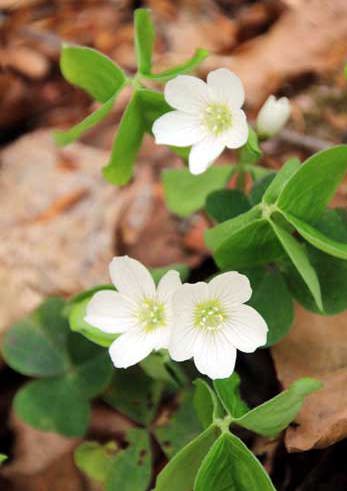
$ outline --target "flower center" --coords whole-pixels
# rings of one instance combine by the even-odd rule
[[[226,311],[219,300],[213,299],[200,303],[195,306],[194,313],[194,324],[196,328],[205,329],[210,331],[214,331],[218,329],[221,324],[225,322],[228,316]]]
[[[209,104],[205,111],[204,116],[204,122],[209,132],[216,136],[220,135],[227,130],[232,126],[232,115],[228,105],[222,104],[213,103]]]
[[[166,321],[165,308],[164,304],[155,299],[151,298],[145,298],[143,302],[137,312],[137,318],[139,322],[147,333],[155,329],[166,326]]]

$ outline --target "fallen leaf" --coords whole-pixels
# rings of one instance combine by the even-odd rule
[[[304,451],[313,448],[324,448],[346,437],[347,433],[347,355],[346,334],[347,312],[329,317],[314,314],[305,310],[301,306],[297,306],[295,322],[288,336],[282,341],[271,348],[277,374],[280,381],[285,387],[298,378],[309,376],[322,381],[324,387],[319,391],[308,396],[296,420],[297,426],[291,427],[286,431],[285,442],[288,451]]]

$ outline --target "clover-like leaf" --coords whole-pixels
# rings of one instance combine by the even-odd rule
[[[320,285],[317,274],[310,262],[303,245],[298,242],[289,232],[279,225],[274,223],[274,221],[270,220],[271,225],[281,244],[309,289],[319,309],[323,311],[323,306],[322,301]]]
[[[152,456],[149,435],[145,429],[130,429],[127,434],[128,446],[127,448],[117,453],[113,461],[105,483],[105,491],[115,491],[119,490],[126,491],[146,491],[150,483],[152,471]]]
[[[104,484],[113,466],[118,449],[118,445],[112,441],[103,445],[97,442],[91,441],[86,441],[77,447],[74,453],[74,461],[79,470],[86,474],[91,479]]]
[[[233,418],[237,418],[243,415],[248,411],[248,407],[246,403],[242,400],[240,393],[240,377],[235,371],[229,378],[225,379],[221,379],[215,380],[213,384],[219,398],[225,409]]]
[[[278,198],[277,205],[281,210],[290,214],[311,224],[319,218],[335,193],[347,170],[347,145],[341,145],[324,150],[314,155],[304,162],[296,172],[292,175],[283,188]]]
[[[163,180],[166,203],[170,211],[182,217],[185,217],[199,210],[204,206],[206,197],[213,191],[225,186],[233,171],[232,166],[218,166],[211,167],[204,173],[197,176],[190,173],[188,169],[168,169],[163,172]]]
[[[156,485],[153,491],[192,491],[195,478],[203,459],[208,451],[220,434],[219,427],[211,426],[199,435],[174,456],[159,474],[156,481]]]
[[[249,210],[251,206],[248,199],[243,192],[237,189],[221,189],[213,192],[208,195],[206,201],[206,211],[210,217],[218,222],[222,222],[239,215]]]
[[[135,9],[134,18],[135,40],[135,47],[138,69],[141,74],[150,73],[152,65],[152,55],[155,36],[155,29],[151,17],[151,13],[150,9],[143,8]]]
[[[84,90],[88,93],[98,102],[105,103],[125,84],[126,77],[122,69],[118,66],[111,59],[94,49],[86,47],[70,45],[64,44],[62,50],[60,64],[61,71],[65,79],[72,84]]]
[[[202,379],[197,379],[193,382],[196,387],[194,395],[194,406],[199,420],[204,428],[208,428],[212,424],[214,420],[223,417],[224,413],[219,401],[214,391],[206,381]]]
[[[224,491],[228,490],[247,491],[276,491],[272,483],[270,478],[261,464],[252,453],[240,439],[231,433],[223,433],[214,444],[204,459],[197,475],[194,487],[194,491]]]
[[[209,53],[207,50],[198,48],[195,52],[192,57],[188,60],[172,68],[163,71],[159,73],[142,73],[146,78],[160,82],[164,82],[170,80],[178,75],[190,72],[196,67],[202,63],[207,57]]]
[[[301,408],[304,401],[305,397],[315,391],[319,390],[323,386],[320,382],[311,378],[303,378],[294,382],[289,388],[273,398],[258,406],[246,413],[235,421],[237,424],[252,431],[268,437],[274,437],[288,426],[295,418]]]
[[[187,444],[197,436],[202,429],[193,407],[193,396],[191,391],[186,390],[179,394],[178,401],[178,408],[173,414],[168,423],[163,426],[158,426],[154,432],[155,436],[167,457],[171,458]]]

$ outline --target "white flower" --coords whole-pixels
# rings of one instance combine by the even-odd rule
[[[85,320],[90,324],[107,333],[121,333],[108,349],[114,365],[118,368],[126,368],[137,363],[149,355],[152,350],[158,350],[168,346],[173,318],[172,307],[172,294],[181,284],[178,272],[171,270],[162,277],[157,288],[149,271],[139,262],[126,256],[114,258],[110,264],[109,269],[112,281],[118,291],[105,290],[97,292],[92,298],[88,305]]]
[[[270,95],[260,110],[257,116],[256,127],[260,136],[265,137],[270,137],[280,132],[288,120],[291,112],[291,107],[288,98],[284,97],[277,100],[273,95]]]
[[[222,152],[225,147],[233,149],[241,147],[247,142],[248,134],[248,127],[245,114],[241,109],[244,102],[244,90],[241,80],[232,72],[223,68],[208,73],[207,83],[196,77],[184,75],[180,75],[166,83],[164,94],[166,101],[176,110],[165,114],[155,121],[152,129],[157,143],[181,147],[192,146],[189,157],[189,169],[194,174],[199,174],[205,171]]]
[[[196,366],[199,371],[213,379],[226,378],[232,374],[235,365],[237,349],[244,352],[252,352],[266,343],[268,329],[264,320],[256,310],[244,303],[250,299],[252,291],[247,277],[236,272],[226,272],[215,277],[208,283],[184,284],[176,292],[173,298],[176,324],[171,337],[169,348],[170,355],[174,361],[183,361],[193,357]]]

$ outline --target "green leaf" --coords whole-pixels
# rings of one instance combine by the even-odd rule
[[[347,261],[330,256],[307,244],[307,250],[310,261],[317,273],[321,287],[324,309],[324,313],[330,315],[337,314],[347,309]],[[315,225],[321,232],[338,241],[342,241],[347,242],[347,214],[346,210],[332,210],[328,209],[323,214],[321,218]],[[319,312],[311,294],[303,281],[295,269],[289,263],[283,263],[282,267],[290,289],[293,296],[307,309],[315,312]]]
[[[116,443],[112,442],[102,445],[97,442],[87,441],[78,446],[74,453],[74,460],[76,465],[80,471],[86,474],[89,478],[98,482],[105,483],[114,463],[116,454],[118,447]]]
[[[281,192],[288,181],[293,175],[300,167],[300,160],[296,158],[291,158],[285,163],[272,181],[268,188],[266,190],[263,197],[263,202],[269,204],[275,203]]]
[[[65,45],[63,45],[60,63],[60,68],[65,79],[72,84],[75,85],[89,93],[94,99],[100,102],[105,103],[125,84],[126,78],[123,70],[110,59],[101,53],[93,49],[80,46]]]
[[[287,182],[282,191],[278,199],[277,205],[283,212],[290,213],[296,217],[305,221],[311,223],[318,219],[333,196],[347,169],[347,145],[340,145],[320,152],[312,156],[304,163],[300,167]]]
[[[304,401],[305,397],[315,391],[319,390],[323,386],[320,382],[311,378],[302,378],[291,384],[289,388],[270,400],[251,410],[237,420],[237,424],[243,427],[262,435],[269,437],[274,437],[283,430],[293,421],[300,410]]]
[[[92,296],[90,293],[90,296],[79,302],[76,302],[71,305],[68,316],[70,327],[71,330],[79,333],[86,337],[87,339],[100,346],[105,347],[109,347],[118,335],[114,334],[105,333],[91,325],[84,320],[86,313],[87,306]]]
[[[255,131],[249,126],[249,131],[247,143],[240,149],[239,156],[239,162],[242,164],[253,164],[261,158],[262,152],[259,146],[258,137]]]
[[[309,260],[306,252],[303,246],[289,233],[283,228],[271,221],[270,222],[275,233],[289,257],[300,274],[312,294],[319,309],[323,310],[322,300],[320,286],[316,271],[313,268]]]
[[[283,277],[278,270],[272,269],[259,268],[256,270],[248,270],[244,271],[250,280],[253,292],[249,304],[257,310],[265,320],[269,328],[266,347],[270,346],[276,343],[288,333],[294,318],[294,309],[292,297],[290,293]]]
[[[219,248],[229,237],[245,228],[249,225],[254,223],[258,219],[261,217],[261,209],[258,205],[248,211],[240,215],[225,221],[213,227],[205,232],[205,241],[207,245],[210,249],[215,250]]]
[[[114,371],[112,382],[103,397],[105,401],[115,409],[127,416],[138,423],[145,425],[149,424],[154,419],[161,397],[163,384],[157,380],[153,380],[142,371],[140,367],[135,366],[124,370],[118,370]]]
[[[241,440],[231,433],[224,433],[214,444],[205,458],[199,470],[194,487],[194,491],[276,491],[269,477],[261,464]]]
[[[164,82],[170,80],[178,75],[186,73],[191,71],[205,60],[209,54],[208,50],[202,49],[197,49],[194,54],[190,59],[183,63],[172,68],[166,70],[159,73],[142,73],[146,78],[160,82]]]
[[[62,315],[61,311],[64,305],[63,299],[58,298],[50,298],[32,314],[27,318],[15,324],[5,335],[2,348],[2,353],[6,362],[10,367],[24,375],[31,376],[53,376],[62,374],[69,368],[69,357],[66,348],[66,344],[69,333],[69,328],[66,320]]]
[[[118,452],[114,460],[109,474],[107,478],[105,487],[106,491],[146,491],[150,483],[152,470],[152,457],[150,445],[149,435],[147,431],[142,429],[132,429],[128,431],[127,437],[129,445],[125,450]]]
[[[111,155],[109,162],[103,169],[103,173],[106,180],[113,184],[123,185],[127,183],[131,177],[133,172],[133,165],[140,148],[145,130],[141,109],[139,91],[135,91],[122,117],[117,134],[113,143]]]
[[[239,386],[240,386],[240,377],[235,371],[230,377],[226,379],[222,379],[214,380],[213,384],[219,398],[225,409],[233,418],[237,418],[241,416],[248,411],[248,407],[246,403],[241,398]]]
[[[17,392],[14,401],[14,409],[18,417],[28,424],[39,430],[56,432],[69,437],[79,437],[85,434],[88,424],[90,413],[90,409],[88,401],[78,394],[74,385],[71,384],[63,377],[38,380],[30,383]]]
[[[141,110],[144,124],[145,131],[152,135],[152,128],[154,121],[164,114],[172,110],[172,109],[165,100],[163,93],[143,88],[138,90],[138,93],[141,106]]]
[[[266,219],[258,219],[248,224],[247,226],[240,229],[232,235],[230,235],[214,253],[214,258],[219,268],[222,270],[233,268],[237,268],[241,269],[271,262],[277,259],[283,255],[283,250]],[[237,219],[244,215],[240,215]]]
[[[0,454],[0,465],[7,460],[8,457],[4,454]]]
[[[208,383],[202,379],[198,378],[193,382],[196,387],[194,395],[194,405],[197,416],[202,425],[204,429],[209,427],[213,422],[215,420],[222,417],[224,413],[217,398],[215,393]]]
[[[269,187],[276,176],[276,172],[271,172],[266,175],[256,180],[253,185],[252,190],[249,196],[250,201],[253,206],[256,205],[262,201],[263,196],[265,193],[268,187]]]
[[[193,396],[191,391],[183,391],[179,396],[179,403],[178,408],[165,426],[158,426],[154,432],[155,436],[167,457],[170,458],[174,455],[200,433],[201,427],[194,410],[193,403]]]
[[[211,426],[193,440],[174,456],[166,466],[160,473],[157,478],[156,485],[154,491],[191,491],[193,488],[195,477],[203,459],[213,443],[218,437],[220,431],[216,426]]]
[[[141,367],[147,375],[148,375],[153,379],[161,381],[171,385],[172,388],[176,389],[183,386],[187,383],[186,375],[180,365],[172,361],[169,357],[166,350],[160,350],[152,353],[140,362]]]
[[[151,17],[151,13],[150,9],[140,8],[135,10],[134,16],[135,38],[135,47],[138,70],[141,74],[151,73],[153,47],[155,38],[155,29]]]
[[[58,130],[53,132],[54,139],[57,145],[64,146],[69,144],[80,138],[80,136],[103,120],[110,112],[112,108],[119,91],[117,91],[112,97],[91,114],[84,119],[80,122],[69,129],[70,130],[62,131]],[[119,90],[121,90],[121,86]]]
[[[160,280],[168,271],[173,270],[177,271],[180,275],[182,282],[186,281],[189,275],[190,271],[188,266],[184,264],[181,264],[178,263],[163,267],[151,268],[151,274],[156,284],[158,284]]]
[[[288,213],[284,213],[285,218],[292,224],[303,238],[308,242],[318,249],[323,251],[332,256],[342,259],[347,259],[347,243],[343,243],[332,239],[320,231],[316,228],[310,225],[304,221],[299,219]]]
[[[203,208],[207,197],[211,192],[224,187],[230,178],[233,171],[232,166],[215,166],[210,168],[201,175],[192,175],[188,169],[169,169],[162,172],[166,204],[170,211],[182,217],[185,217]]]
[[[250,208],[250,204],[244,193],[237,189],[223,189],[212,192],[208,195],[206,201],[206,211],[210,217],[218,222],[223,222],[231,218],[233,218],[249,210]]]

